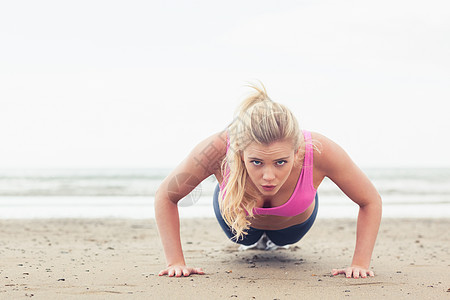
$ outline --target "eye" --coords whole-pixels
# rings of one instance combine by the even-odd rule
[[[261,162],[256,160],[253,160],[249,162],[256,166],[262,165],[261,164]]]
[[[287,163],[287,161],[285,160],[281,160],[276,162],[277,166],[281,166]]]

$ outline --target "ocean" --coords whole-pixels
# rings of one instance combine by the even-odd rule
[[[0,219],[40,218],[134,218],[139,219],[154,218],[154,201],[155,193],[160,183],[170,173],[169,169],[54,169],[22,170],[0,170]],[[394,169],[378,168],[369,168],[363,170],[372,181],[383,198],[383,218],[450,218],[450,168],[398,168]],[[325,179],[319,188],[319,207],[318,218],[357,218],[358,206],[339,190],[329,179]],[[205,218],[214,217],[212,205],[212,195],[217,182],[212,175],[205,180],[189,195],[179,202],[180,218]]]

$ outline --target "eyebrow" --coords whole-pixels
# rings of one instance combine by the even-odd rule
[[[284,160],[290,158],[289,156],[287,157],[285,157],[273,160],[274,161]],[[261,159],[260,159],[256,157],[248,157],[248,159],[253,159],[263,161],[265,160]]]

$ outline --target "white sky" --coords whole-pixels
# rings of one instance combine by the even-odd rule
[[[179,163],[198,142],[225,127],[231,120],[234,109],[248,92],[243,86],[249,81],[261,80],[266,86],[270,96],[293,110],[303,128],[324,134],[342,145],[360,166],[450,166],[449,118],[450,80],[450,2],[446,0],[416,1],[397,0],[365,1],[221,1],[3,1],[0,5],[0,168],[56,167],[172,167]]]

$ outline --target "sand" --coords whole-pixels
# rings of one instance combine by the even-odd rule
[[[355,237],[355,220],[342,220],[319,219],[305,238],[290,248],[273,251],[252,250],[238,251],[236,245],[227,240],[214,219],[182,219],[182,240],[185,256],[189,265],[203,268],[207,274],[176,278],[156,276],[166,263],[154,220],[88,219],[66,219],[62,220],[1,220],[0,299],[166,299],[171,298],[194,299],[320,299],[350,298],[369,299],[450,299],[450,219],[383,219],[372,262],[375,277],[364,279],[347,279],[343,275],[331,277],[331,269],[347,266],[351,260]]]

